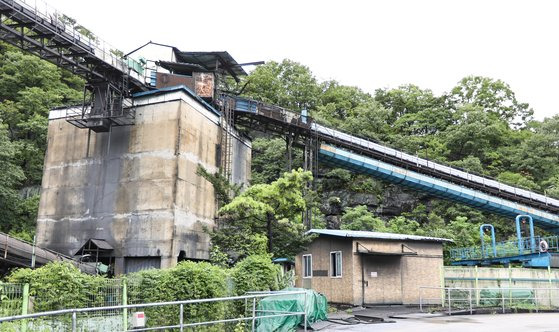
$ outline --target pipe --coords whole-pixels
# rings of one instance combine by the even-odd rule
[[[520,220],[523,218],[527,218],[529,221],[530,241],[530,245],[531,253],[535,252],[536,248],[534,233],[533,218],[529,215],[518,215],[515,220],[516,222],[516,227],[518,243],[519,254],[522,255],[523,253],[523,246],[520,225]]]
[[[485,258],[485,252],[484,233],[484,229],[486,228],[490,228],[491,232],[492,249],[493,253],[493,257],[497,257],[496,245],[495,234],[494,226],[491,224],[482,224],[480,227],[480,236],[482,248],[482,258]]]

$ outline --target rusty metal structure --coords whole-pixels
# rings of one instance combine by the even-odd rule
[[[133,125],[133,106],[129,98],[131,93],[149,90],[136,66],[131,66],[130,60],[120,58],[115,50],[88,30],[80,26],[76,26],[76,22],[67,16],[52,9],[45,4],[8,0],[1,0],[0,5],[0,39],[84,78],[87,83],[84,90],[84,101],[80,111],[68,114],[68,121],[81,128],[88,128],[94,131],[108,131],[111,126]]]
[[[57,261],[69,262],[75,265],[83,272],[91,274],[96,274],[96,268],[95,264],[82,263],[73,258],[48,249],[38,247],[34,244],[14,237],[4,233],[0,232],[0,270],[4,275],[11,267],[40,267],[50,262]]]

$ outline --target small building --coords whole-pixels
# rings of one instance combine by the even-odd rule
[[[297,255],[295,262],[296,287],[310,288],[325,295],[329,302],[343,304],[356,305],[379,304],[419,304],[419,286],[441,287],[441,270],[443,263],[443,255],[442,244],[453,240],[432,237],[364,231],[313,229],[307,233],[318,235],[309,246],[307,250]],[[440,297],[440,289],[424,289],[422,295],[432,298]]]

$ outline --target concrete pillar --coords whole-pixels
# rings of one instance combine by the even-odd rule
[[[117,275],[124,274],[125,270],[124,261],[124,257],[115,257],[115,262],[114,271],[115,275]]]
[[[162,256],[161,259],[161,267],[162,269],[171,268],[177,265],[177,256]]]

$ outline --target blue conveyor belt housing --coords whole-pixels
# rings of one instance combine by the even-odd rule
[[[509,200],[494,196],[486,193],[430,176],[426,175],[364,156],[331,145],[321,144],[320,149],[320,160],[333,166],[340,167],[386,180],[390,182],[419,190],[444,199],[448,199],[490,212],[513,218],[519,215],[532,215],[535,224],[542,228],[555,232],[559,231],[559,216],[554,214]]]

